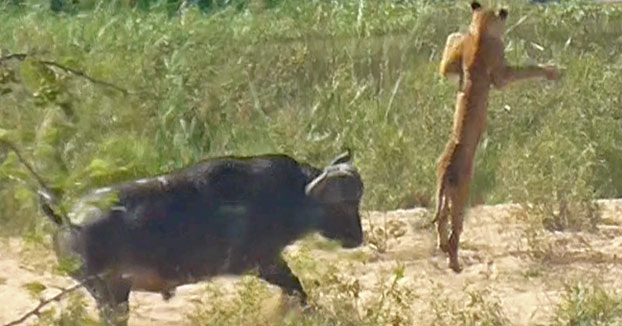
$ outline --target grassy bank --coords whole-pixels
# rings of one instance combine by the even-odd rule
[[[439,78],[436,73],[443,42],[449,33],[466,27],[470,15],[466,3],[415,1],[352,1],[333,2],[285,1],[263,10],[259,1],[242,9],[231,7],[204,13],[193,7],[181,17],[156,6],[150,10],[130,9],[113,4],[98,5],[64,14],[53,14],[45,3],[28,2],[20,8],[9,5],[0,10],[0,47],[3,53],[32,53],[34,59],[5,61],[0,67],[0,133],[18,144],[41,173],[68,193],[70,199],[85,189],[115,181],[166,172],[214,155],[283,152],[320,166],[345,147],[351,147],[366,184],[365,209],[389,209],[434,203],[435,164],[450,133],[455,86]],[[622,115],[621,110],[622,60],[622,7],[563,1],[557,5],[511,4],[506,41],[508,60],[513,63],[551,62],[563,66],[563,80],[559,83],[536,82],[517,85],[490,97],[489,126],[478,155],[472,201],[492,203],[511,201],[542,203],[601,197],[619,197],[622,192]],[[11,154],[0,151],[0,225],[11,232],[38,225],[35,197],[29,186],[35,184]],[[50,60],[126,90],[128,94],[36,61]]]

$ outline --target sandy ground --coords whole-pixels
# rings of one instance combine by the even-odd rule
[[[390,275],[397,266],[405,266],[405,276],[400,282],[400,286],[413,290],[412,312],[420,325],[430,324],[433,317],[431,299],[448,297],[458,300],[473,291],[486,290],[497,298],[512,325],[545,325],[550,322],[566,282],[594,280],[607,288],[620,288],[622,284],[622,260],[619,256],[622,245],[622,200],[601,200],[602,222],[597,232],[544,232],[539,238],[542,250],[536,250],[528,243],[526,214],[517,205],[477,206],[469,211],[463,237],[461,256],[464,272],[456,275],[448,269],[446,259],[436,248],[434,229],[421,227],[423,221],[430,217],[430,212],[423,209],[365,213],[363,222],[369,238],[385,248],[380,250],[371,243],[360,249],[363,258],[348,265],[347,275],[360,281],[361,297],[371,297],[380,275]],[[58,288],[67,287],[73,284],[72,280],[53,274],[51,267],[55,261],[52,252],[34,252],[26,249],[22,239],[5,239],[0,242],[0,325],[16,319],[37,304],[37,299],[26,290],[26,283],[39,282],[47,288],[41,295],[47,298],[59,292]],[[130,325],[188,325],[187,316],[194,304],[204,298],[204,283],[179,287],[176,296],[166,303],[158,294],[133,293],[131,297],[131,313]],[[332,261],[342,250],[325,251],[313,248],[313,259]],[[288,255],[295,256],[300,243],[288,249]],[[217,281],[235,286],[235,279]],[[93,302],[88,298],[91,309]]]

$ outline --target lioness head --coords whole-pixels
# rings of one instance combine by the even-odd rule
[[[479,2],[475,1],[471,3],[471,8],[473,13],[471,25],[471,32],[474,34],[487,35],[500,38],[502,37],[505,30],[505,22],[509,12],[505,9],[500,9],[496,11],[492,9],[484,9]]]

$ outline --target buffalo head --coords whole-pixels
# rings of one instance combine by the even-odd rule
[[[340,241],[344,247],[351,248],[359,246],[363,241],[363,237],[359,209],[364,187],[361,177],[352,163],[350,153],[348,152],[337,157],[326,167],[320,175],[307,184],[305,191],[307,196],[311,198],[322,207],[323,214],[319,223],[320,233],[327,238]]]

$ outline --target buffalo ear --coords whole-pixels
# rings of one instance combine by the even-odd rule
[[[482,7],[480,3],[476,1],[473,1],[471,4],[471,9],[474,11],[481,9],[481,7]]]

